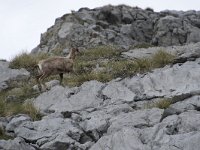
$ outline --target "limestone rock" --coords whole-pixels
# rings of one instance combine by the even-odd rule
[[[9,66],[9,62],[0,61],[0,73],[1,71],[0,76],[0,91],[8,88],[9,86],[9,84],[8,83],[13,80],[19,80],[28,79],[30,75],[30,73],[24,69],[23,68],[21,69],[12,69],[8,68]]]

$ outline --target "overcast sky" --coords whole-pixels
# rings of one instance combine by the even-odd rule
[[[75,1],[67,0],[0,0],[0,21],[1,19],[0,28],[0,59],[5,59],[9,60],[17,54],[25,50],[29,52],[35,47],[39,44],[40,39],[40,35],[46,31],[48,27],[53,26],[55,19],[67,13],[71,12],[71,10],[77,10],[82,7],[86,7],[93,8],[109,4],[115,5],[120,4],[126,4],[132,6],[137,6],[142,8],[151,7],[156,11],[167,10],[165,9],[174,10],[189,10],[193,9],[196,10],[200,10],[200,0],[73,0]]]

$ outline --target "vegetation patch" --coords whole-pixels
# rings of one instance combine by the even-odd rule
[[[12,58],[10,62],[9,67],[13,69],[17,69],[24,68],[28,70],[29,71],[31,71],[35,66],[38,62],[39,60],[44,59],[49,57],[49,54],[48,53],[44,53],[30,54],[26,52],[21,52],[21,53],[17,55],[13,58]]]
[[[73,86],[77,86],[81,85],[84,81],[97,80],[103,82],[107,82],[115,78],[122,77],[122,78],[132,76],[138,73],[143,73],[152,70],[152,69],[162,67],[170,63],[174,60],[175,56],[166,52],[163,50],[161,50],[156,53],[150,58],[144,58],[133,60],[129,60],[121,57],[121,50],[114,46],[108,45],[102,45],[104,46],[99,46],[82,51],[76,58],[74,66],[74,73],[72,73],[65,75],[63,80],[65,85]],[[31,54],[23,53],[15,57],[11,62],[10,67],[13,68],[24,68],[28,69],[36,65],[39,60],[49,57],[49,54],[37,54],[35,55]],[[151,45],[141,45],[146,48]],[[47,79],[52,79],[52,76],[51,77]],[[55,80],[55,75],[53,77]],[[57,80],[59,78],[56,76]]]
[[[1,128],[0,129],[0,141],[1,139],[6,140],[13,139],[13,137],[11,137],[7,135],[6,135],[5,131]]]
[[[35,108],[32,102],[29,102],[25,103],[22,107],[23,113],[27,114],[28,115],[32,118],[33,121],[41,120],[42,119],[42,115],[40,114],[39,110]]]
[[[172,98],[165,98],[161,99],[157,100],[159,101],[147,103],[144,107],[147,109],[150,109],[156,107],[157,108],[164,109],[168,108],[172,103],[173,105],[173,101]]]
[[[81,53],[76,59],[74,67],[75,68],[75,72],[74,74],[66,75],[64,79],[64,84],[66,84],[72,86],[78,86],[82,84],[83,82],[93,80],[97,80],[103,82],[107,82],[113,79],[119,77],[123,77],[121,78],[132,76],[137,73],[143,73],[152,70],[152,69],[162,67],[170,63],[174,60],[175,56],[166,52],[162,50],[161,50],[156,53],[150,58],[143,58],[135,60],[130,60],[120,57],[121,53],[120,50],[118,50],[113,47],[107,46],[109,47],[103,46],[92,49],[89,49]]]
[[[161,109],[165,109],[169,107],[172,103],[172,100],[169,98],[164,98],[155,103],[154,104],[153,106]]]
[[[88,61],[102,59],[112,59],[120,57],[121,53],[120,54],[120,50],[119,50],[114,46],[108,45],[110,46],[96,46],[98,47],[88,49],[82,52],[81,53],[79,57],[76,59],[83,61]]]
[[[162,50],[160,50],[153,55],[152,58],[153,68],[160,68],[165,66],[166,65],[170,63],[172,63],[175,58],[175,56],[169,53],[168,53],[161,49]]]
[[[11,89],[4,90],[0,92],[0,116],[3,117],[10,116],[21,113],[24,114],[28,114],[33,120],[37,120],[41,118],[38,110],[29,104],[24,105],[25,100],[35,97],[39,95],[39,93],[36,93],[32,88],[32,87],[34,83],[33,81],[27,82],[20,81],[22,82],[20,83]]]

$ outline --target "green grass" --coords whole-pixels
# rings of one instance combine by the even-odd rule
[[[169,53],[168,53],[161,49],[162,50],[160,50],[153,55],[151,59],[152,59],[153,67],[156,68],[160,68],[165,66],[165,65],[170,63],[173,62],[174,58],[175,60],[175,56]]]
[[[81,85],[84,81],[97,80],[103,82],[107,82],[113,79],[119,77],[123,77],[121,78],[132,76],[138,73],[143,73],[152,70],[152,69],[162,67],[170,63],[174,60],[175,56],[171,54],[164,52],[166,51],[161,50],[156,53],[150,58],[143,58],[135,60],[128,60],[121,57],[121,53],[122,51],[114,46],[108,45],[102,45],[104,46],[99,46],[82,51],[76,58],[74,66],[74,70],[75,72],[65,76],[64,79],[64,84],[71,86],[77,86]],[[48,54],[39,54],[35,55],[24,53],[15,57],[11,62],[10,67],[15,68],[32,68],[29,66],[33,66],[41,59],[48,57]],[[147,47],[152,46],[145,43],[139,46],[142,47]],[[94,68],[98,70],[98,65],[101,69],[101,70],[94,72]],[[55,76],[51,77],[47,79],[55,78]],[[59,78],[56,76],[57,80]],[[24,88],[27,89],[29,88]]]
[[[113,59],[120,56],[120,50],[119,50],[114,46],[109,45],[107,46],[96,46],[98,47],[88,49],[82,52],[81,53],[79,57],[78,56],[78,60],[84,61],[88,61],[102,59],[111,59],[111,58]]]
[[[171,98],[165,98],[161,99],[157,100],[159,101],[147,103],[144,107],[144,108],[148,109],[156,107],[157,108],[164,109],[168,108],[172,103],[173,105],[173,102]]]
[[[7,135],[6,135],[4,130],[0,128],[0,141],[1,139],[6,140],[13,139],[13,137],[11,137]]]
[[[25,103],[22,107],[23,113],[24,113],[30,116],[32,119],[33,120],[35,121],[40,120],[42,119],[42,115],[40,114],[39,110],[35,108],[32,102],[27,102],[29,103]]]
[[[42,116],[39,112],[39,110],[35,108],[33,104],[29,103],[25,104],[16,102],[7,102],[4,100],[5,101],[0,100],[0,107],[1,105],[0,115],[1,117],[5,117],[14,115],[19,114],[25,114],[29,115],[32,119],[32,120],[36,121],[34,120],[40,120]]]
[[[20,84],[20,82],[16,85],[12,85],[16,87],[9,88],[11,89],[4,90],[0,92],[0,116],[3,117],[15,115],[20,113],[24,114],[28,114],[34,120],[38,120],[41,118],[38,110],[29,104],[24,105],[25,100],[35,97],[39,95],[39,93],[36,93],[32,88],[32,87],[34,83],[31,80],[31,84],[30,82],[23,82],[22,80]]]
[[[165,98],[155,103],[154,106],[161,109],[165,109],[169,107],[172,103],[171,99]]]
[[[83,82],[93,80],[97,80],[103,82],[107,82],[113,79],[119,77],[123,77],[121,78],[132,76],[137,73],[143,73],[152,70],[152,69],[162,67],[172,62],[175,57],[175,56],[165,52],[161,50],[156,53],[150,58],[143,58],[135,60],[128,60],[120,57],[120,51],[118,51],[112,47],[104,47],[106,48],[101,47],[97,47],[97,48],[87,50],[81,53],[81,55],[77,58],[74,66],[75,70],[75,74],[73,74],[69,75],[64,78],[64,84],[66,84],[70,86],[78,86],[82,84]],[[97,63],[99,67],[104,68],[100,71],[94,72],[93,70],[97,67]]]
[[[26,52],[22,52],[20,53],[13,58],[12,58],[10,62],[9,67],[13,69],[17,69],[24,68],[28,70],[29,71],[37,64],[39,60],[44,59],[49,57],[49,54],[45,53],[31,54],[30,54]]]

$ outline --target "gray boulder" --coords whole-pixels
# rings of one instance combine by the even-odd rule
[[[41,120],[42,121],[30,122],[25,122],[20,126],[14,130],[15,134],[20,137],[21,137],[30,143],[34,143],[43,150],[50,149],[52,150],[72,148],[80,148],[80,150],[82,146],[79,142],[83,139],[81,138],[84,137],[84,133],[79,127],[76,123],[69,119],[59,118],[61,117],[54,118],[50,117],[46,117]],[[85,143],[90,141],[89,137],[88,140],[83,142],[83,148]]]
[[[148,145],[143,144],[139,137],[139,133],[134,129],[128,128],[121,129],[121,130],[110,135],[105,136],[103,137],[96,143],[91,147],[91,150],[103,150],[101,149],[108,150],[143,150],[150,150],[150,147],[146,146]]]
[[[199,28],[200,24],[199,22],[200,14],[195,11],[189,11],[185,12],[181,11],[170,11],[168,10],[160,12],[155,12],[149,9],[144,10],[137,7],[130,7],[125,5],[121,5],[117,6],[109,5],[93,9],[86,9],[84,8],[79,11],[74,11],[70,14],[66,14],[56,20],[54,25],[41,35],[41,39],[40,43],[37,47],[32,50],[33,54],[41,51],[48,52],[58,49],[60,50],[72,47],[81,47],[87,48],[94,47],[100,45],[116,45],[120,47],[125,49],[129,49],[129,47],[138,43],[147,43],[161,46],[180,45],[187,43],[194,42],[199,42]],[[109,33],[105,30],[110,30]]]
[[[152,73],[148,73],[144,75],[141,75],[135,76],[130,79],[125,79],[123,84],[128,87],[131,91],[137,95],[137,99],[136,97],[135,100],[154,99],[152,98],[161,97],[172,97],[178,95],[189,93],[193,93],[197,91],[198,91],[199,83],[199,76],[200,72],[199,59],[195,61],[191,62],[187,62],[181,65],[176,64],[173,67],[167,66],[161,69],[155,69]]]
[[[123,57],[131,59],[151,58],[154,54],[161,50],[165,52],[169,53],[176,56],[175,61],[174,59],[174,64],[177,63],[183,63],[187,61],[191,61],[195,60],[195,59],[200,57],[200,42],[196,43],[192,43],[182,46],[177,46],[159,47],[141,48],[137,49],[133,49],[126,52],[123,52],[122,55]]]
[[[0,140],[0,149],[5,150],[35,150],[38,148],[34,148],[36,147],[29,144],[27,144],[23,138],[20,138],[18,137],[13,140],[4,141],[6,140]]]
[[[0,62],[0,73],[1,71],[0,78],[0,91],[8,88],[9,86],[9,84],[8,83],[14,80],[19,80],[28,79],[30,75],[30,73],[24,69],[23,68],[21,69],[10,69],[9,66],[9,62],[1,61]]]
[[[6,131],[9,132],[15,132],[13,131],[23,123],[31,120],[31,118],[29,116],[25,115],[15,115],[17,116],[13,116],[10,120],[9,122],[6,126]]]
[[[56,86],[54,87],[49,91],[42,94],[34,100],[34,103],[37,108],[43,112],[47,112],[45,113],[52,112],[59,112],[74,111],[78,111],[83,109],[96,107],[100,105],[103,101],[104,100],[99,97],[99,92],[103,87],[104,84],[96,81],[91,81],[83,84],[81,87],[73,89],[69,89],[68,87],[65,88],[60,86]]]
[[[190,111],[190,112],[181,113],[179,116],[175,115],[168,117],[167,118],[163,120],[163,122],[158,124],[153,127],[144,129],[142,132],[141,138],[145,144],[149,145],[152,149],[158,150],[163,149],[163,150],[170,149],[175,149],[173,150],[180,149],[188,150],[193,149],[198,149],[199,145],[199,142],[195,143],[193,142],[198,141],[197,139],[199,136],[199,128],[200,130],[199,121],[199,112],[194,111]]]
[[[167,17],[160,18],[155,27],[154,27],[157,32],[156,33],[154,37],[154,44],[166,46],[171,45],[177,45],[182,44],[186,42],[186,31],[184,31],[182,23],[182,19],[180,18],[175,17],[171,16],[165,16]]]

